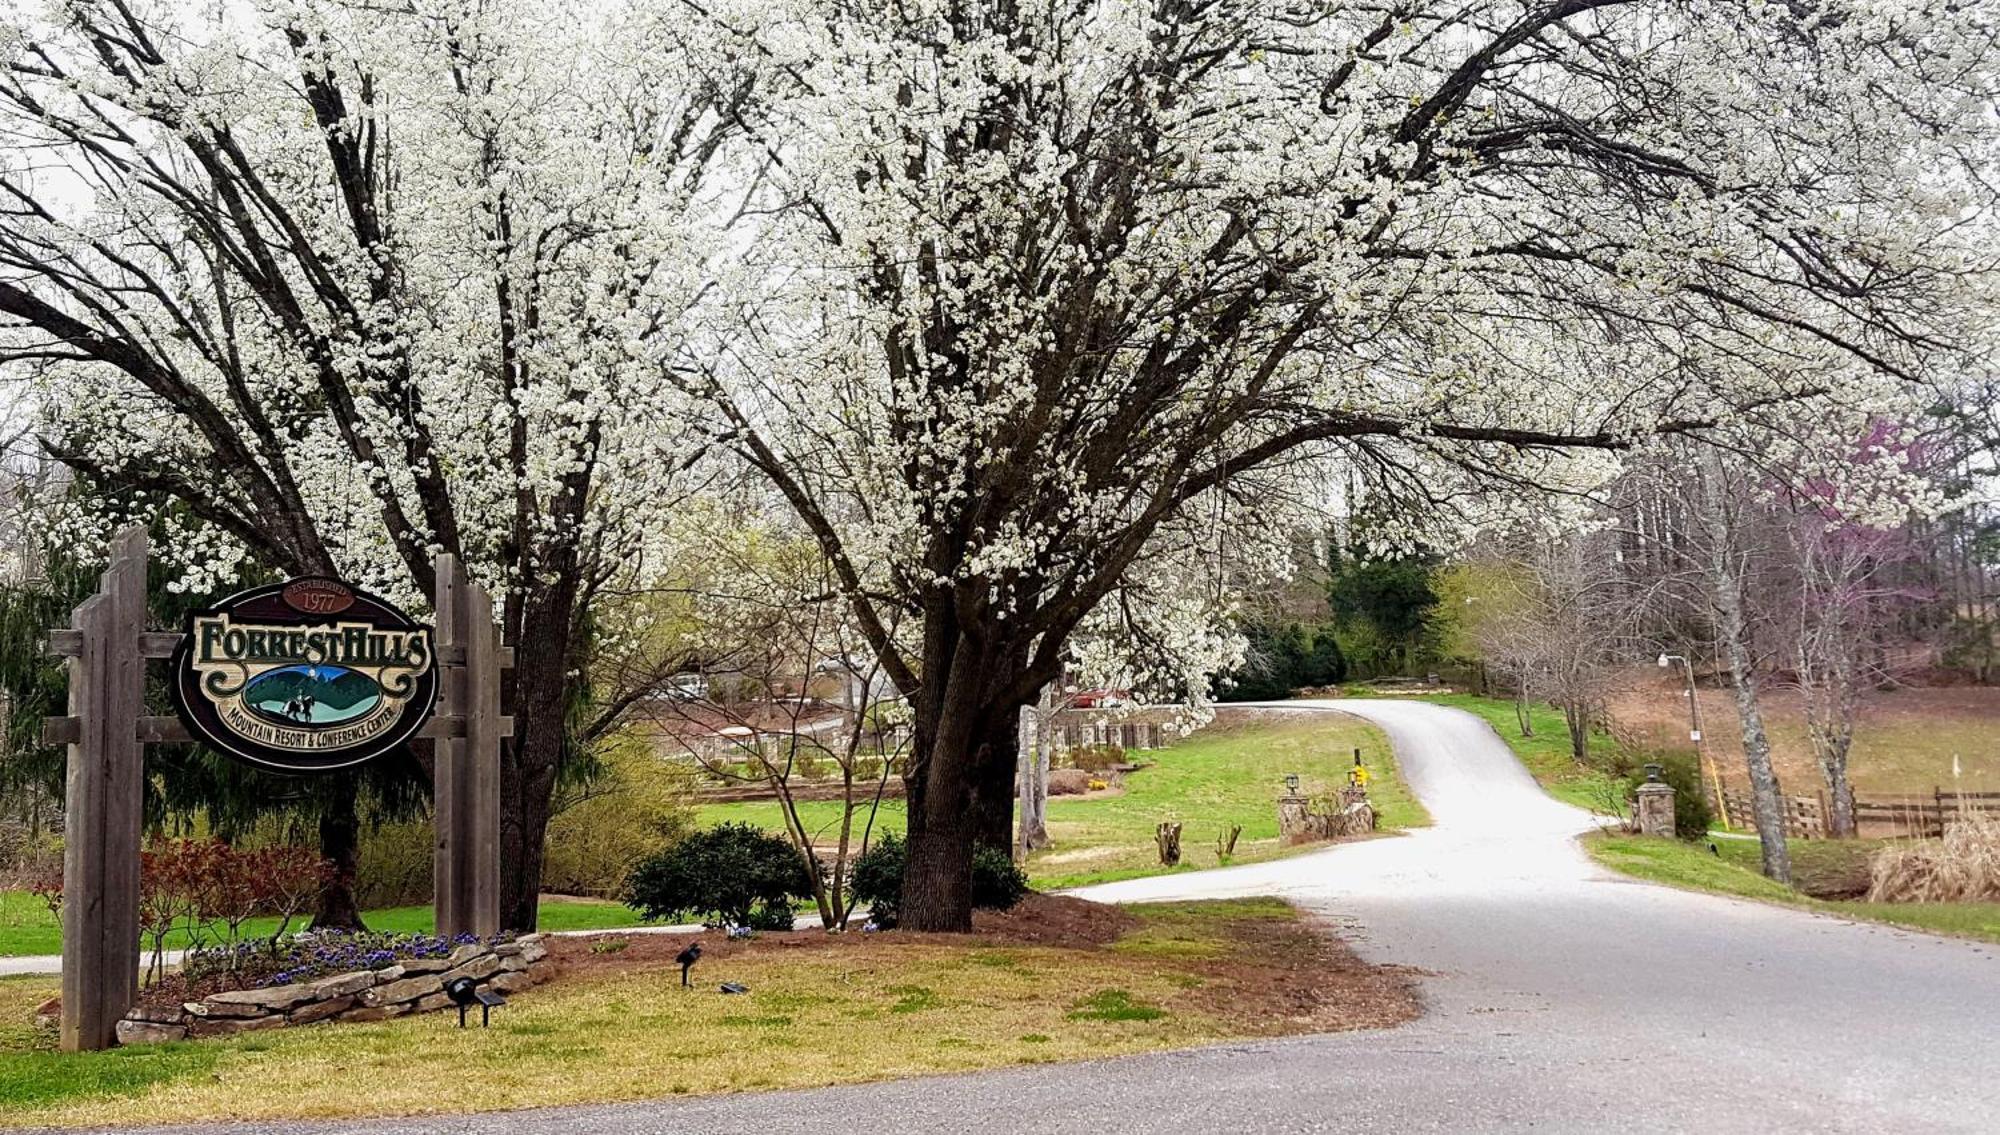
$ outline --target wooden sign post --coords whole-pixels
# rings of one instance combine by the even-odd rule
[[[147,536],[144,529],[131,527],[115,538],[98,593],[73,612],[72,627],[80,639],[69,660],[69,710],[78,727],[68,753],[65,822],[60,1046],[65,1052],[105,1048],[114,1044],[116,1024],[137,999],[139,954],[140,854],[143,755],[135,724],[143,709],[144,667],[139,644],[145,616]]]
[[[49,631],[50,650],[70,660],[69,715],[45,720],[43,742],[68,745],[60,1046],[65,1051],[100,1049],[115,1045],[117,1025],[138,995],[141,813],[144,743],[182,743],[194,740],[180,718],[145,713],[145,659],[173,656],[184,635],[145,630],[147,531],[133,526],[116,536],[98,593],[75,610],[71,627]],[[489,595],[467,579],[455,556],[437,557],[437,662],[444,692],[436,711],[414,736],[435,742],[436,926],[439,934],[499,932],[499,819],[500,745],[512,732],[512,721],[500,713],[500,673],[513,664],[512,651],[501,646]]]
[[[436,619],[441,658],[464,660],[444,671],[439,714],[465,721],[464,735],[438,739],[434,748],[434,893],[436,932],[447,937],[466,933],[486,937],[499,932],[499,830],[500,770],[498,756],[503,719],[499,715],[499,674],[503,653],[489,598],[483,589],[469,583],[456,557],[445,553],[436,557]]]

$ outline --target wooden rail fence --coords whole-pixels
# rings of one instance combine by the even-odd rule
[[[2000,792],[1948,792],[1939,787],[1930,794],[1856,796],[1855,813],[1858,834],[1866,836],[1939,836],[1950,819],[1969,812],[2000,814]],[[1831,803],[1823,792],[1816,796],[1784,796],[1786,835],[1806,839],[1826,838]],[[1755,822],[1751,795],[1747,790],[1725,788],[1719,810],[1737,830],[1754,830]]]

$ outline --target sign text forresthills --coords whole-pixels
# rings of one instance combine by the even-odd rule
[[[433,634],[386,601],[333,579],[310,577],[240,592],[210,610],[191,613],[182,643],[173,658],[175,707],[193,734],[211,748],[265,769],[298,773],[343,769],[383,754],[405,743],[430,716],[438,688]]]

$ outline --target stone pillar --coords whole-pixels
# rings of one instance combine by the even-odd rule
[[[1675,835],[1674,809],[1674,789],[1668,784],[1658,781],[1648,781],[1637,787],[1637,823],[1641,835],[1671,837]]]
[[[1281,846],[1289,846],[1312,841],[1314,837],[1309,808],[1310,800],[1307,796],[1289,794],[1278,797],[1278,811]]]

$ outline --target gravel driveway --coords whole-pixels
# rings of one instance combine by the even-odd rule
[[[565,1109],[537,1113],[354,1123],[259,1126],[261,1131],[620,1135],[624,1133],[1025,1132],[1029,1133],[1415,1131],[2000,1131],[2000,971],[1990,947],[1625,881],[1591,865],[1572,840],[1591,819],[1544,796],[1488,727],[1465,712],[1413,702],[1360,700],[1286,705],[1351,711],[1381,725],[1394,741],[1407,779],[1435,817],[1435,828],[1271,863],[1112,884],[1079,892],[1104,901],[1281,894],[1339,924],[1366,957],[1423,969],[1427,1015],[1397,1030],[1263,1041],[1168,1054],[815,1091]]]

